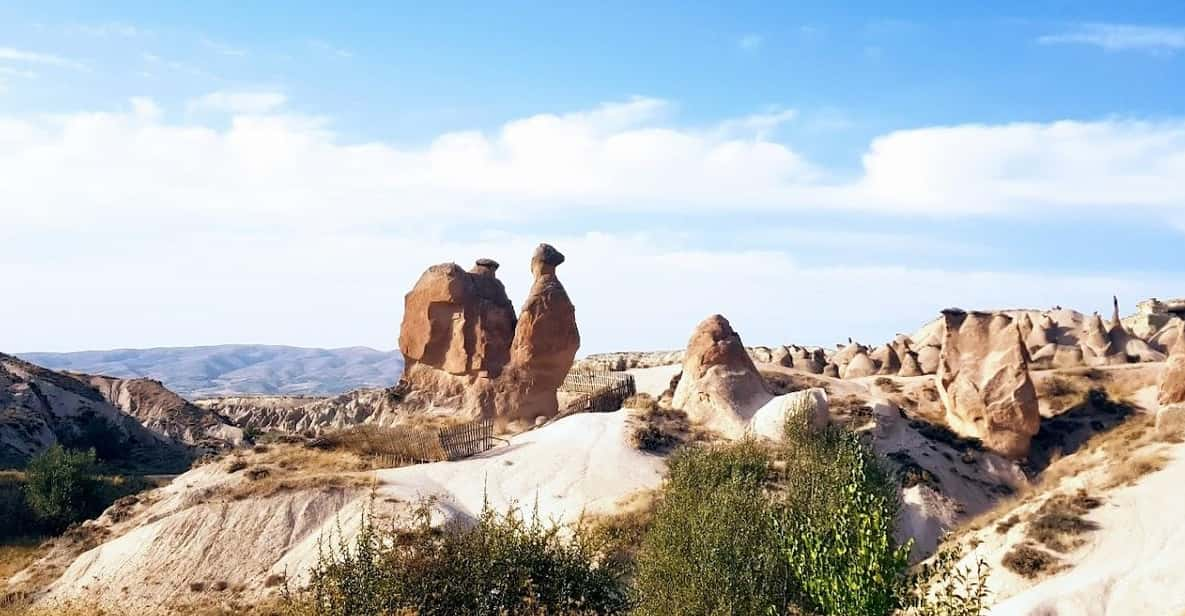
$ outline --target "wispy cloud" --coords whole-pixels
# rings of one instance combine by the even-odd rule
[[[0,66],[0,77],[15,77],[28,79],[32,79],[38,76],[37,72],[13,68],[6,66]]]
[[[201,77],[213,77],[210,73],[200,68],[185,63],[164,58],[153,53],[147,52],[142,54],[142,60],[155,69],[173,72],[179,72]],[[147,75],[153,74],[148,71]]]
[[[13,62],[51,66],[81,70],[87,70],[86,64],[66,58],[50,54],[5,47],[0,47],[0,60],[5,60]]]
[[[1185,27],[1127,25],[1129,24],[1084,23],[1064,32],[1045,35],[1038,38],[1040,44],[1075,44],[1096,46],[1108,51],[1127,51],[1172,52],[1185,49]]]
[[[344,58],[352,58],[355,54],[351,51],[343,48],[337,47],[323,40],[314,39],[308,42],[309,46],[315,50],[334,56]]]
[[[135,25],[116,21],[89,24],[68,24],[61,29],[69,35],[82,35],[100,38],[135,38],[153,35],[150,30],[146,30]]]
[[[722,136],[751,135],[762,140],[772,131],[782,125],[795,119],[798,115],[797,110],[772,107],[763,112],[726,120],[717,125],[716,133]]]
[[[271,91],[220,91],[207,94],[189,102],[186,108],[190,111],[210,111],[237,114],[253,114],[266,113],[284,105],[287,99],[283,93]]]
[[[743,35],[738,41],[737,44],[742,51],[753,52],[759,49],[764,44],[764,37],[758,34],[751,33]]]
[[[221,55],[236,57],[244,57],[248,55],[247,49],[237,47],[218,41],[202,37],[201,42],[203,46]]]

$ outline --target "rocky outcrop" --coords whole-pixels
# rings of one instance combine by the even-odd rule
[[[502,404],[497,413],[500,417],[532,420],[537,417],[552,417],[559,411],[556,393],[572,365],[580,344],[580,337],[575,318],[575,308],[555,273],[557,268],[566,258],[549,244],[541,244],[535,251],[531,264],[534,282],[520,315],[510,352],[511,363],[507,381],[511,386],[498,388]]]
[[[1178,333],[1160,378],[1158,398],[1159,407],[1156,418],[1156,429],[1159,436],[1170,439],[1177,439],[1185,437],[1185,322],[1178,325]]]
[[[936,379],[937,388],[945,410],[947,424],[959,434],[980,439],[987,448],[1009,457],[1018,458],[1027,455],[1031,439],[1038,431],[1040,419],[1036,392],[1028,368],[1029,357],[1014,319],[1002,313],[966,312],[956,309],[943,311],[945,333]]]
[[[904,354],[902,358],[901,365],[898,375],[904,377],[912,377],[925,375],[918,359],[918,355],[911,351]]]
[[[192,447],[207,451],[215,451],[242,444],[243,438],[242,429],[234,425],[230,420],[211,411],[193,404],[163,386],[161,382],[149,379],[120,379],[104,376],[72,375],[98,390],[108,402],[126,414],[134,418],[151,431]]]
[[[534,282],[517,320],[502,283],[496,278],[497,262],[482,258],[468,273],[453,263],[431,266],[407,295],[399,342],[405,361],[404,383],[410,405],[447,408],[464,417],[495,417],[503,426],[508,422],[554,416],[558,411],[556,392],[573,363],[580,341],[573,305],[556,274],[556,267],[564,262],[564,256],[550,244],[539,244],[530,263]]]
[[[841,374],[846,379],[851,379],[865,377],[876,374],[878,369],[877,365],[869,356],[865,351],[861,349],[853,355],[847,363],[843,366]]]
[[[720,315],[712,315],[698,325],[690,338],[684,360],[682,373],[672,399],[672,406],[685,412],[691,422],[729,438],[739,438],[748,434],[779,438],[788,413],[806,412],[811,426],[818,425],[820,416],[826,415],[826,397],[820,390],[809,393],[799,392],[776,397],[767,390],[764,380],[736,332],[726,318]]]
[[[928,345],[921,348],[918,352],[918,362],[923,374],[934,374],[937,372],[941,355],[941,347],[937,345]]]
[[[31,457],[55,444],[78,449],[95,449],[99,458],[112,465],[153,472],[171,472],[187,466],[203,450],[187,445],[172,428],[188,425],[188,420],[168,416],[177,409],[173,395],[155,382],[138,380],[128,381],[52,371],[0,353],[0,467],[21,466]],[[200,426],[212,426],[219,421],[208,418],[193,423]],[[241,435],[235,429],[225,426],[228,437]],[[229,442],[210,443],[195,438],[204,445],[227,446]],[[144,424],[132,412],[143,417]]]
[[[877,374],[884,375],[896,375],[901,369],[901,363],[900,356],[891,343],[877,348],[869,355],[869,359],[877,365]]]

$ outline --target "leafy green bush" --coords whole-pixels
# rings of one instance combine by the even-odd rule
[[[888,471],[858,435],[835,425],[813,433],[802,422],[792,421],[787,424],[783,449],[786,467],[786,492],[779,522],[780,539],[790,571],[792,593],[799,606],[822,614],[863,615],[887,614],[900,605],[908,566],[909,544],[897,545],[893,537],[894,522],[898,509],[897,488]]]
[[[799,414],[787,424],[785,442],[773,449],[749,442],[708,449],[684,449],[671,460],[669,480],[660,495],[658,508],[638,557],[636,581],[640,614],[656,615],[692,613],[713,614],[782,613],[795,608],[817,614],[855,616],[888,614],[903,605],[909,582],[907,576],[909,545],[898,545],[893,538],[894,520],[898,509],[897,488],[891,476],[859,436],[838,426],[815,432],[807,428],[807,414]]]
[[[990,594],[987,584],[991,568],[983,558],[976,558],[973,563],[965,567],[958,566],[960,555],[954,548],[944,548],[916,569],[911,578],[910,591],[908,600],[909,614],[919,616],[983,616],[990,607]]]
[[[729,446],[682,449],[671,458],[669,478],[639,552],[635,581],[639,614],[658,616],[686,614],[762,614],[786,605],[786,566],[779,552],[772,503],[763,493],[771,474],[769,452],[753,442]]]
[[[30,460],[25,471],[25,497],[29,507],[40,520],[53,529],[60,530],[84,518],[94,508],[95,482],[93,475],[96,459],[94,450],[70,451],[56,444]]]
[[[425,615],[482,614],[622,614],[630,607],[622,570],[611,563],[599,563],[594,549],[578,531],[573,538],[561,538],[559,526],[541,524],[537,515],[527,519],[516,513],[499,514],[486,507],[474,526],[450,525],[438,530],[431,527],[429,507],[423,506],[416,515],[416,526],[409,532],[378,530],[369,516],[363,521],[362,529],[352,544],[339,538],[337,545],[323,550],[306,590],[286,593],[288,607],[293,614],[324,616],[364,616],[408,613]]]

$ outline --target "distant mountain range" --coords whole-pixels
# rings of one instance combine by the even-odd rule
[[[280,394],[333,395],[363,387],[384,387],[397,383],[403,368],[402,355],[397,351],[380,351],[365,347],[324,349],[263,345],[217,345],[219,346],[128,349],[58,353],[23,353],[21,358],[50,369],[105,375],[122,378],[149,378],[158,380],[171,390],[189,399],[236,394]]]

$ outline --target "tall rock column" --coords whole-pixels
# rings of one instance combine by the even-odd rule
[[[565,256],[549,244],[540,244],[535,250],[531,263],[534,282],[520,313],[510,350],[510,365],[508,377],[514,383],[506,383],[510,395],[502,398],[505,402],[500,404],[499,415],[508,419],[532,420],[538,416],[552,417],[559,411],[556,392],[570,369],[580,345],[580,337],[575,317],[575,309],[564,287],[556,275],[556,268],[565,261]]]
[[[1156,418],[1156,428],[1158,436],[1168,439],[1177,439],[1185,437],[1185,321],[1178,326],[1178,333],[1160,378],[1158,399],[1159,407]]]
[[[987,448],[1009,457],[1019,458],[1027,455],[1032,437],[1038,432],[1040,420],[1037,396],[1028,368],[1029,354],[1022,340],[1019,328],[1012,318],[1002,313],[965,312],[956,308],[943,311],[945,331],[936,378],[937,387],[946,412],[946,421],[954,431],[962,435],[980,439]]]

